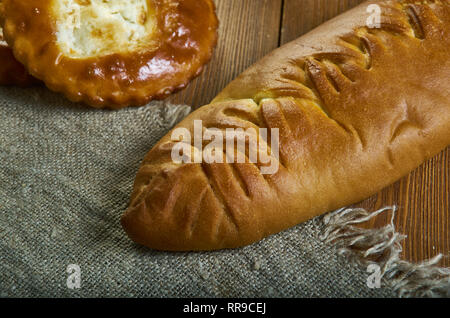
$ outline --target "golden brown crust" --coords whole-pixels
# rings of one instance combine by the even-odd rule
[[[278,128],[280,133],[280,169],[276,174],[263,176],[255,164],[175,164],[171,158],[172,142],[170,132],[147,155],[137,175],[129,208],[122,218],[122,224],[126,232],[136,242],[158,250],[211,250],[244,246],[326,212],[360,201],[400,178],[450,144],[450,15],[450,3],[446,1],[376,1],[382,8],[381,29],[371,29],[365,26],[368,2],[323,25],[312,32],[271,53],[232,82],[211,104],[198,109],[178,125],[193,132],[193,120],[202,120],[205,128]]]
[[[8,45],[3,38],[3,30],[1,26],[3,18],[3,5],[0,0],[0,59],[1,63],[0,70],[0,85],[7,85],[28,86],[37,82],[25,69],[24,66],[17,61]]]
[[[160,99],[177,90],[186,86],[189,81],[200,73],[203,67],[210,59],[217,40],[217,27],[218,23],[213,2],[209,0],[149,0],[149,4],[155,9],[157,18],[157,31],[152,39],[158,44],[156,49],[134,51],[81,58],[68,57],[62,53],[57,41],[57,31],[54,22],[52,0],[4,0],[5,12],[4,31],[6,40],[13,49],[15,55],[27,68],[31,74],[44,81],[49,88],[55,91],[64,93],[73,102],[84,102],[94,107],[118,108],[143,105],[154,99]]]
[[[0,57],[1,64],[0,69],[0,85],[14,85],[23,87],[32,85],[38,81],[32,77],[26,70],[23,65],[18,62],[15,58],[11,50],[7,44],[0,43]],[[0,41],[1,43],[2,38],[0,34]]]

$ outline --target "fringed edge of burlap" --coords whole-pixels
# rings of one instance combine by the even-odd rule
[[[402,248],[401,243],[407,236],[396,232],[393,220],[397,209],[397,206],[390,206],[371,213],[362,208],[344,208],[326,215],[322,218],[325,228],[320,237],[323,241],[336,244],[339,253],[351,262],[360,266],[364,269],[369,269],[371,265],[378,267],[382,284],[392,289],[400,297],[450,297],[450,268],[443,268],[436,265],[445,257],[441,254],[427,261],[416,264],[400,259]],[[391,223],[381,228],[371,229],[360,228],[355,225],[366,222],[387,211],[392,211]]]

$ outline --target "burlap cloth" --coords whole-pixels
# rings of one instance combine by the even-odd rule
[[[158,102],[146,107],[116,111],[100,111],[76,107],[58,95],[39,87],[34,89],[0,88],[0,296],[5,297],[120,297],[148,296],[153,297],[386,297],[395,296],[391,288],[370,289],[367,285],[368,273],[337,254],[335,245],[323,242],[319,237],[324,227],[321,217],[242,249],[203,253],[169,253],[157,252],[132,243],[121,228],[119,218],[126,209],[137,169],[145,154],[170,127],[190,111],[187,106],[165,106]],[[66,283],[68,275],[66,269],[69,264],[78,264],[81,270],[81,289],[69,289]]]

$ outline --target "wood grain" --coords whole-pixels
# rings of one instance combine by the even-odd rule
[[[217,10],[220,22],[219,41],[213,58],[201,76],[186,89],[170,98],[172,102],[189,104],[197,108],[210,102],[230,81],[255,62],[278,46],[295,39],[329,19],[355,6],[365,0],[216,0]],[[449,210],[450,192],[449,180],[450,174],[450,147],[444,151],[399,181],[383,190],[379,193],[356,205],[371,210],[375,210],[388,205],[397,205],[399,209],[394,222],[398,231],[409,236],[403,243],[403,257],[408,260],[418,262],[432,257],[440,253],[450,255],[450,214]],[[390,220],[390,215],[383,215],[364,225],[368,227],[381,227]],[[442,260],[441,266],[450,266],[450,258]]]
[[[283,20],[281,30],[280,44],[284,44],[293,40],[313,29],[326,21],[351,8],[365,1],[366,0],[283,0]]]

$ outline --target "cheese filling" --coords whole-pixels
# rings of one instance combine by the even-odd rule
[[[156,45],[151,39],[156,30],[157,24],[154,9],[150,7],[148,0],[53,0],[53,11],[56,18],[57,38],[57,43],[63,54],[72,58],[83,58],[108,55],[114,53],[136,51],[152,48]]]

